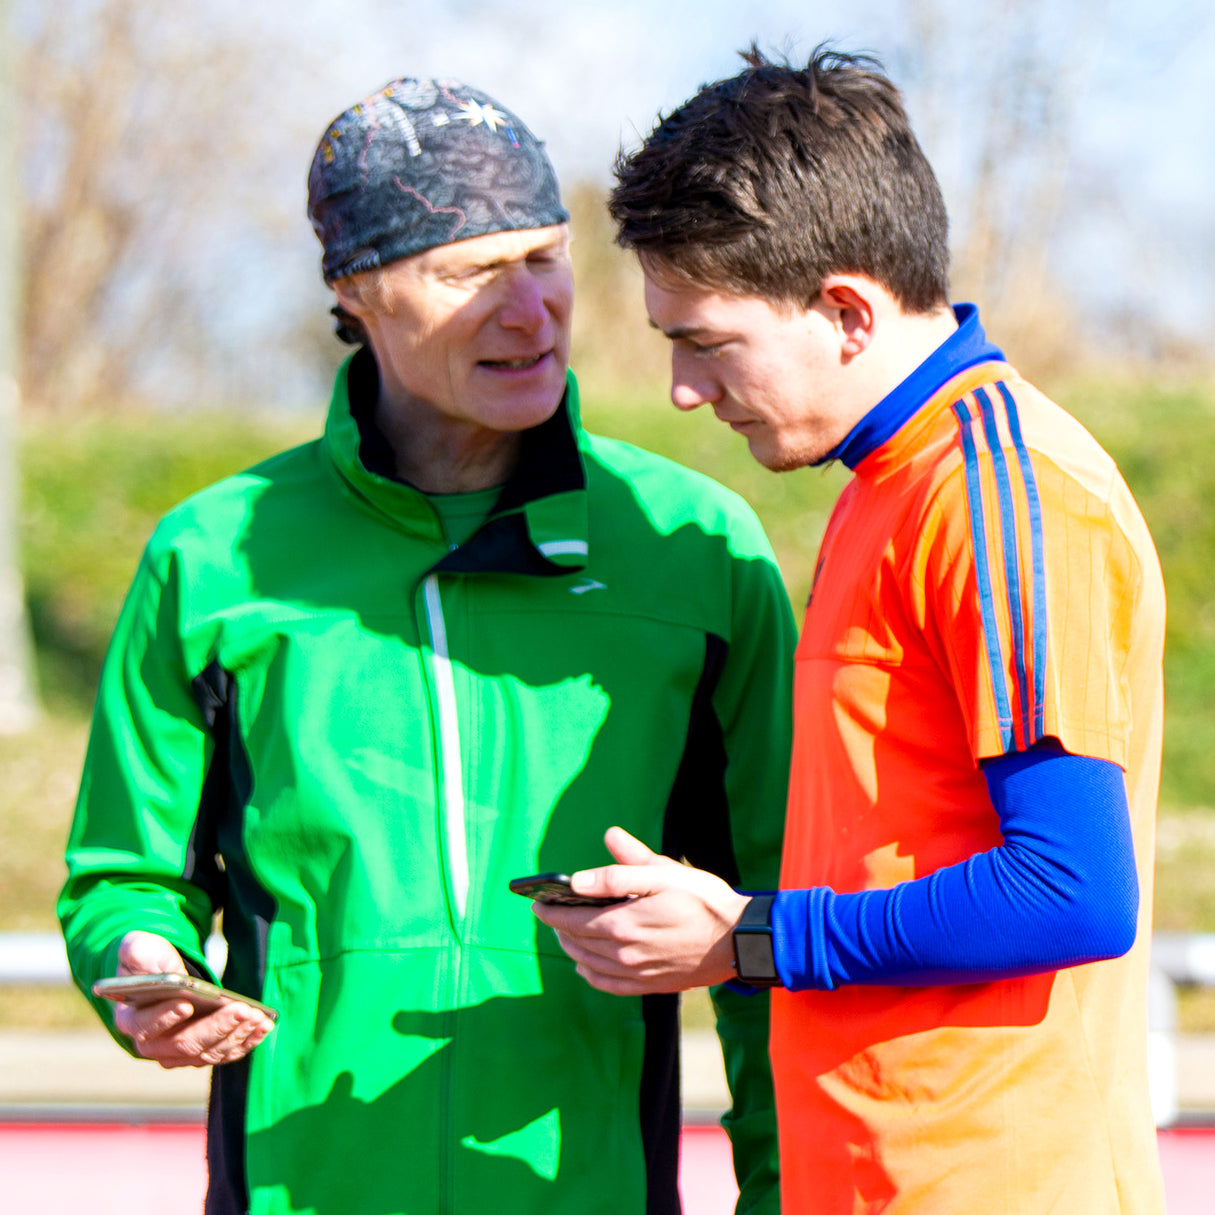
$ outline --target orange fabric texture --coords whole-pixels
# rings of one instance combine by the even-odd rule
[[[1162,713],[1163,586],[1154,547],[1140,514],[1113,463],[1081,426],[1002,363],[986,363],[955,376],[888,441],[860,463],[829,521],[796,660],[794,753],[781,887],[861,891],[921,877],[1001,843],[998,823],[978,762],[1054,736],[1069,752],[1117,762],[1126,772],[1140,886],[1138,943],[1123,958],[1015,980],[951,987],[850,987],[831,992],[774,992],[772,1022],[785,1212],[849,1215],[862,1212],[1009,1215],[1128,1213],[1158,1215],[1164,1208],[1147,1084],[1146,991]]]

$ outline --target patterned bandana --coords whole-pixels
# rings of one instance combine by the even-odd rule
[[[434,247],[495,232],[541,228],[565,222],[570,217],[561,204],[555,173],[542,145],[516,116],[485,94],[453,80],[396,79],[334,119],[320,142],[309,172],[309,217],[323,248],[322,272],[327,283]]]

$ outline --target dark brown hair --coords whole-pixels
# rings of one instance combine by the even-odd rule
[[[874,59],[817,48],[804,70],[766,60],[754,44],[743,56],[748,68],[735,77],[709,85],[664,119],[636,151],[619,154],[609,210],[618,227],[617,242],[683,280],[733,293],[757,295],[775,303],[805,306],[817,297],[824,277],[833,272],[862,273],[883,285],[909,313],[931,312],[948,301],[948,221],[938,182],[913,133],[899,92]]]

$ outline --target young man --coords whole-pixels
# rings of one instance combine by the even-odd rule
[[[309,179],[309,206],[343,333],[362,345],[339,371],[324,437],[205,490],[167,516],[152,539],[116,630],[100,690],[60,907],[75,975],[86,994],[100,976],[206,969],[202,945],[218,910],[229,947],[225,984],[278,1010],[276,1023],[243,1001],[200,1015],[174,999],[140,1010],[95,1003],[125,1046],[168,1067],[212,1065],[208,1213],[364,1215],[564,1211],[641,1214],[678,1212],[678,1010],[673,996],[620,1001],[590,989],[507,883],[518,876],[594,863],[611,822],[673,856],[685,856],[737,884],[775,883],[787,776],[791,704],[792,611],[763,533],[746,504],[700,475],[580,428],[576,381],[567,373],[572,289],[566,222],[551,164],[523,122],[487,95],[451,81],[397,80],[335,119],[318,146]],[[735,1097],[730,1120],[744,1212],[778,1209],[766,1004],[724,990],[716,1000]]]
[[[683,410],[707,404],[775,471],[840,459],[854,471],[826,529],[796,660],[794,753],[780,893],[749,896],[705,873],[663,861],[621,829],[607,837],[619,865],[574,875],[577,890],[632,898],[609,910],[539,909],[592,985],[616,993],[667,991],[725,980],[774,987],[772,1044],[786,1213],[1161,1213],[1163,1204],[1147,1087],[1145,1026],[1155,806],[1160,761],[1164,598],[1158,562],[1144,522],[1111,460],[1074,420],[1025,382],[986,338],[973,306],[947,307],[946,211],[894,87],[871,61],[820,51],[802,71],[751,56],[741,75],[708,87],[664,121],[620,166],[611,205],[622,243],[640,254],[651,321],[673,342],[673,402]]]

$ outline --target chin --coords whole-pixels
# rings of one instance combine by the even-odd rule
[[[531,429],[540,425],[547,421],[557,412],[564,395],[564,381],[562,391],[555,394],[538,394],[525,400],[503,402],[495,412],[500,429],[507,431],[522,431]]]
[[[781,436],[770,433],[750,439],[749,445],[750,452],[754,459],[768,470],[775,472],[787,472],[814,465],[824,459],[830,448],[815,440],[817,436],[810,436],[807,441],[781,441]]]
[[[808,461],[789,451],[767,444],[752,442],[749,445],[750,454],[762,466],[772,472],[787,472],[803,466]]]

